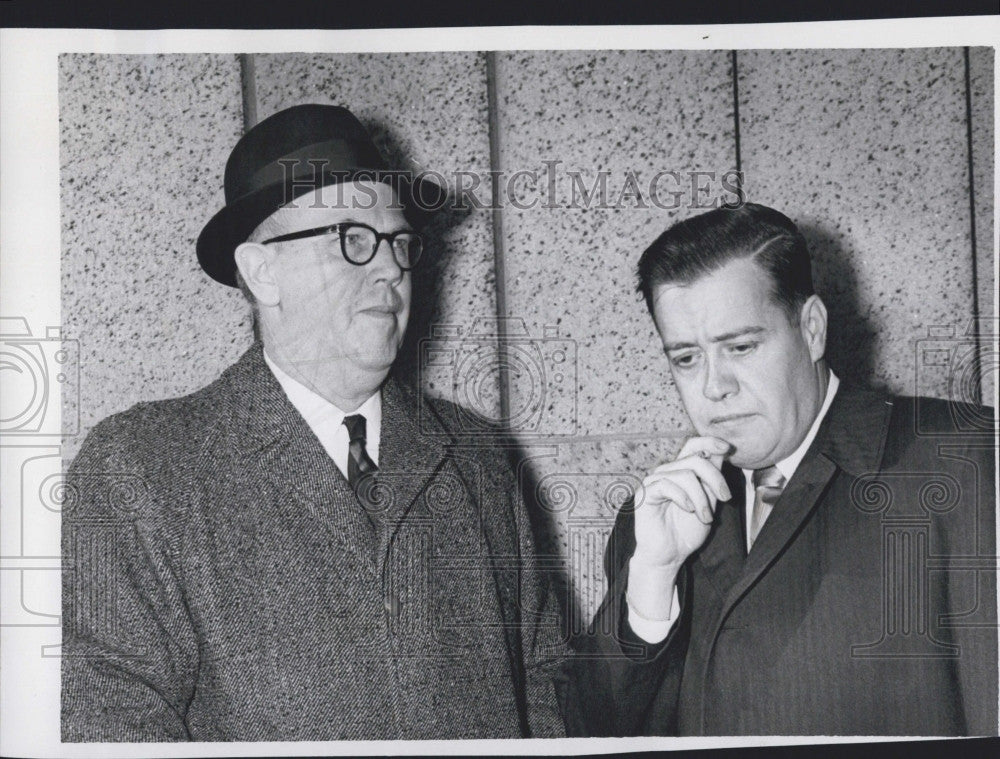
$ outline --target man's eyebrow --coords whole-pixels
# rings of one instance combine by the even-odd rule
[[[715,343],[723,342],[737,338],[760,334],[766,331],[766,328],[761,326],[748,326],[724,333],[710,338],[710,342]],[[672,351],[689,348],[697,347],[697,343],[685,342],[679,342],[677,343],[665,343],[664,347],[667,352]]]

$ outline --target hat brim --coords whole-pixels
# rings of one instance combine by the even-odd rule
[[[234,252],[267,217],[292,200],[322,187],[363,178],[369,181],[374,178],[391,185],[396,191],[408,222],[419,230],[447,201],[447,190],[436,183],[418,176],[413,179],[397,174],[383,178],[373,177],[373,170],[358,170],[353,172],[324,174],[319,180],[306,186],[301,183],[278,183],[248,194],[229,204],[213,216],[203,229],[196,243],[197,258],[203,270],[215,281],[231,287],[237,287]]]

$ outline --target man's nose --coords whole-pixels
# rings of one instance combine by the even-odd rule
[[[395,254],[389,241],[385,239],[379,239],[374,256],[367,266],[371,269],[371,275],[377,281],[386,280],[394,283],[402,279],[404,272],[396,261]]]
[[[720,401],[727,397],[736,393],[739,387],[735,377],[727,363],[723,360],[715,358],[709,358],[706,363],[706,373],[703,393],[707,399],[714,401]]]

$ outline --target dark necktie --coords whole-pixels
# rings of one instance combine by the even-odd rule
[[[366,420],[364,416],[359,414],[345,417],[343,422],[348,431],[349,437],[348,480],[351,487],[356,492],[359,483],[363,477],[371,472],[377,471],[378,467],[372,460],[365,449],[366,439]]]
[[[785,478],[775,465],[764,469],[754,471],[751,478],[755,491],[755,496],[750,525],[750,538],[749,542],[751,547],[759,534],[774,505],[785,485]]]

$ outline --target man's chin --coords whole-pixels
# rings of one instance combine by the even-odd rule
[[[769,452],[755,451],[751,451],[741,447],[737,444],[732,454],[726,458],[732,465],[740,469],[753,470],[765,468],[776,463],[768,457]]]
[[[398,354],[398,348],[394,346],[387,346],[373,349],[373,345],[369,344],[360,348],[353,356],[353,363],[359,367],[367,371],[388,371],[394,362]]]

